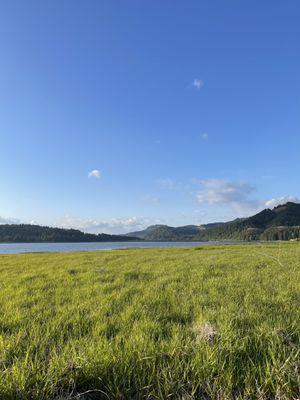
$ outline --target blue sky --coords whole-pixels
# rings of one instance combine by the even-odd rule
[[[79,228],[93,232],[126,232],[154,223],[166,223],[172,225],[196,224],[244,216],[290,199],[297,201],[300,197],[299,177],[300,167],[300,4],[298,0],[276,1],[183,1],[171,0],[137,1],[92,0],[12,1],[2,4],[0,21],[0,222],[20,221]]]

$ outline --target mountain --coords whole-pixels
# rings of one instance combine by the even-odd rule
[[[74,229],[66,229],[35,225],[31,225],[23,224],[19,225],[15,224],[7,224],[3,225],[0,225],[0,242],[8,243],[27,242],[27,243],[34,242],[89,242],[134,241],[139,240],[138,238],[120,235],[98,234],[99,235],[85,233]]]
[[[150,226],[144,230],[129,233],[124,236],[134,236],[144,240],[153,241],[184,241],[193,240],[195,236],[199,235],[203,229],[204,230],[210,227],[218,227],[224,224],[222,223],[211,223],[213,224],[201,225],[190,225],[179,227],[172,227],[165,225],[154,225]]]
[[[197,241],[220,240],[287,240],[300,238],[300,204],[289,202],[271,209],[266,209],[248,218],[238,219],[224,223],[214,223],[202,225],[190,225],[179,227],[172,227],[165,225],[153,225],[144,230],[130,233],[125,235],[93,234],[84,233],[78,230],[70,229],[55,228],[44,226],[22,224],[0,225],[0,242],[99,242],[122,241],[149,240],[147,241]]]
[[[269,209],[264,210],[251,217],[228,222],[218,227],[209,229],[197,236],[198,240],[272,240],[288,240],[300,237],[300,233],[298,233],[300,224],[300,204],[289,202],[285,204],[277,206],[273,210]]]
[[[143,230],[138,232],[134,232],[127,234],[130,236],[134,236],[144,240],[155,241],[167,240],[168,241],[185,240],[189,240],[198,233],[199,229],[198,227],[193,225],[181,227],[176,228],[165,225],[153,225]]]
[[[224,223],[215,223],[197,226],[195,225],[190,225],[176,228],[164,225],[153,225],[142,231],[129,233],[128,235],[137,237],[144,240],[160,240],[177,241],[192,240],[197,241],[220,240],[287,240],[300,238],[300,204],[289,202],[278,206],[273,209],[266,209],[248,218],[238,218],[232,221]]]

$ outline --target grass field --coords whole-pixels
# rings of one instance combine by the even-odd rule
[[[54,254],[2,255],[0,262],[0,399],[30,399],[35,400],[54,399],[296,399],[300,397],[299,333],[300,329],[300,243],[275,243],[263,245],[255,245],[137,250]]]

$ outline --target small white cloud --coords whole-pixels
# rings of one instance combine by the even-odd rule
[[[209,136],[207,133],[203,133],[202,135],[201,133],[201,137],[203,140],[207,140]]]
[[[199,90],[200,89],[204,86],[204,82],[201,80],[197,78],[195,78],[192,84],[192,86]]]
[[[288,202],[291,202],[300,203],[300,199],[294,196],[282,196],[280,197],[271,199],[265,202],[265,205],[266,207],[271,209],[279,205],[282,205]]]
[[[101,172],[97,169],[95,169],[93,170],[88,173],[88,177],[91,178],[93,178],[100,179],[101,175]]]

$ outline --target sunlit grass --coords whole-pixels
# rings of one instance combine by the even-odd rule
[[[22,399],[43,400],[80,398],[91,399],[294,399],[299,398],[300,265],[300,243],[278,243],[261,245],[134,250],[56,254],[40,254],[0,256],[0,399]]]

